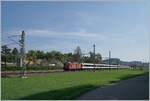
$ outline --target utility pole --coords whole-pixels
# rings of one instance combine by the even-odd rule
[[[119,68],[119,66],[120,62],[119,64],[120,60],[118,58],[117,63],[117,71]]]
[[[26,71],[25,58],[26,58],[25,53],[25,33],[26,32],[22,31],[21,36],[21,38],[19,42],[20,42],[20,48],[21,46],[20,51],[20,67],[22,68],[21,75],[22,78],[26,78]]]
[[[110,67],[111,63],[111,51],[109,49],[109,70],[111,66]]]
[[[18,44],[20,47],[20,55],[19,56],[20,60],[20,64],[19,64],[22,69],[20,73],[22,73],[19,75],[23,78],[26,78],[26,71],[25,58],[26,58],[25,53],[25,33],[26,32],[22,31],[21,35],[14,35],[7,37],[12,41],[14,42],[10,44]],[[18,41],[20,42],[14,40],[14,39],[11,38],[14,37],[18,37],[18,36],[22,38]]]
[[[94,72],[95,70],[95,66],[96,68],[95,61],[95,44],[93,45],[94,57]]]
[[[7,53],[6,50],[7,52],[6,47],[8,46],[4,46],[4,48],[5,54],[4,52],[5,60],[5,69],[7,65],[6,62],[7,64],[7,55],[6,57]]]
[[[4,51],[5,61],[5,69],[7,65],[7,55],[6,57],[7,53],[7,49],[6,51],[7,46],[5,44],[4,49],[5,53]],[[7,75],[5,71],[4,72],[4,77],[8,76]]]

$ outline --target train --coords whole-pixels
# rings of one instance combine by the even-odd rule
[[[88,70],[86,69],[90,70],[88,69],[92,70],[90,69],[96,69],[94,70],[99,69],[130,69],[130,66],[118,65],[113,65],[105,64],[101,64],[87,63],[73,63],[69,62],[64,64],[64,70],[67,71],[71,70],[69,71],[74,70]]]

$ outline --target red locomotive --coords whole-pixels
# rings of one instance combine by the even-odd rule
[[[65,63],[64,68],[64,70],[81,70],[82,68],[82,64],[80,63],[75,63],[67,62],[69,63]]]

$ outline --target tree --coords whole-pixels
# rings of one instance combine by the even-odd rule
[[[62,57],[63,59],[63,54],[58,51],[52,50],[54,51],[48,52],[46,53],[45,58],[49,61],[51,61],[52,59],[55,60],[53,59],[61,61],[63,60]]]
[[[51,52],[46,52],[45,57],[47,61],[50,61],[52,58],[52,56]]]
[[[67,54],[63,54],[63,63],[69,62],[73,62],[73,54],[71,53],[65,53]]]
[[[92,63],[102,63],[102,57],[100,53],[95,54],[95,60],[94,57],[94,53],[93,52],[89,52],[90,56],[84,56],[83,58],[83,62]]]
[[[19,57],[19,53],[17,49],[18,48],[14,48],[11,53],[12,57],[12,61],[16,63],[16,67],[17,66]]]
[[[40,50],[36,51],[36,55],[37,59],[44,59],[45,57],[45,53],[42,51],[38,51]]]
[[[74,52],[74,61],[77,62],[81,62],[82,54],[81,49],[78,45]]]
[[[53,51],[55,50],[51,51],[51,52],[53,59],[59,60],[62,61],[62,54],[58,51]]]
[[[2,61],[6,62],[5,63],[5,68],[7,64],[6,64],[8,60],[9,62],[10,53],[11,49],[10,49],[5,45],[4,45],[0,48],[2,48],[1,53],[2,58],[1,56]],[[7,59],[7,57],[8,57],[8,58]]]
[[[14,48],[12,51],[13,56],[14,55],[18,55],[19,52],[18,52],[17,48]]]
[[[4,54],[10,54],[11,49],[9,48],[5,45],[4,45],[0,48],[2,48],[1,53]]]
[[[89,61],[93,63],[94,61],[94,53],[93,52],[89,52],[90,56]]]
[[[26,54],[26,58],[28,61],[27,65],[31,63],[32,61],[35,65],[36,64],[37,54],[36,56],[36,51],[32,50],[28,51],[28,53]]]
[[[95,63],[102,63],[102,57],[100,53],[97,53],[95,56]]]

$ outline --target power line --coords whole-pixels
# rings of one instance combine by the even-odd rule
[[[13,36],[8,36],[9,39],[20,46],[21,44],[13,39],[11,38],[13,37],[17,37],[21,35],[11,35]]]
[[[1,46],[8,46],[16,43],[13,43],[15,42],[11,43],[4,44]]]
[[[7,37],[14,43],[10,43],[12,44],[15,43],[13,44],[18,44],[20,47],[20,67],[22,68],[21,73],[21,75],[19,75],[23,78],[26,78],[26,70],[25,57],[26,59],[25,52],[25,33],[26,32],[22,31],[21,35],[14,35]],[[20,37],[20,39],[21,40],[17,41],[13,39],[15,37]]]

